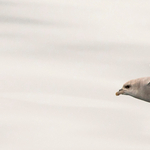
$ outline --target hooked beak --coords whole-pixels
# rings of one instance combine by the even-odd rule
[[[124,91],[125,90],[121,89],[117,92],[116,91],[116,96],[120,96],[119,95],[124,93]]]

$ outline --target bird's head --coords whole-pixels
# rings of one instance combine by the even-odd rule
[[[131,80],[125,83],[121,89],[117,92],[116,93],[117,96],[121,95],[119,94],[125,95],[129,95],[136,98],[149,102],[150,102],[150,77],[142,77],[144,78],[140,78],[132,80]]]
[[[140,90],[141,90],[140,87],[140,82],[139,82],[136,80],[131,80],[127,82],[126,82],[121,89],[117,92],[116,91],[116,96],[119,96],[120,94],[125,95],[129,95],[135,97],[137,97]]]

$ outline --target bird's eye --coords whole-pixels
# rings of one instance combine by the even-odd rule
[[[125,88],[128,89],[132,86],[129,85],[126,85]]]

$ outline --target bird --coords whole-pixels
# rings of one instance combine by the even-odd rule
[[[118,96],[122,94],[123,95],[128,95],[141,100],[148,102],[150,102],[150,77],[141,77],[143,78],[139,78],[131,80],[125,83],[122,87],[117,93],[116,91],[116,96]]]

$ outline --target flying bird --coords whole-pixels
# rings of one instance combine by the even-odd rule
[[[119,96],[120,94],[125,95],[129,95],[138,99],[144,100],[145,101],[150,102],[150,77],[144,77],[142,78],[134,79],[129,81],[125,83],[121,89],[117,92],[116,91],[116,96]]]

